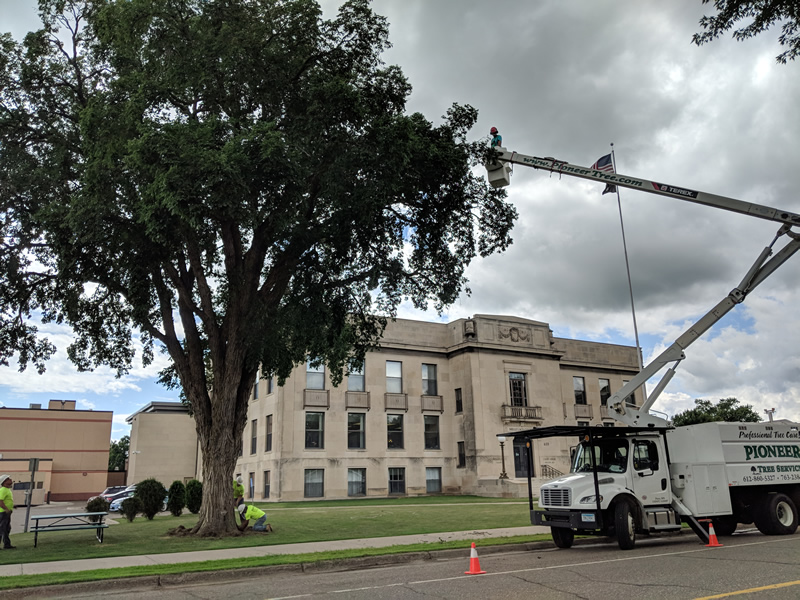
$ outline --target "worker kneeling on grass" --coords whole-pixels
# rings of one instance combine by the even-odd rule
[[[241,523],[238,528],[241,531],[245,531],[248,526],[250,520],[255,520],[253,527],[253,531],[267,531],[271,532],[272,528],[270,524],[266,523],[266,513],[253,505],[247,506],[245,503],[238,506]]]

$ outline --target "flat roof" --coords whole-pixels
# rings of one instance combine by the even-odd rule
[[[189,407],[181,402],[170,402],[156,401],[148,404],[130,415],[126,419],[126,423],[131,424],[134,417],[143,413],[160,413],[164,414],[171,413],[189,413]]]
[[[614,437],[644,432],[651,432],[662,433],[674,428],[670,427],[642,427],[626,426],[604,427],[592,426],[574,426],[563,425],[557,426],[544,427],[501,434],[496,434],[514,438],[531,439],[538,439],[554,437],[568,437],[572,436],[577,437],[588,435],[593,438]]]

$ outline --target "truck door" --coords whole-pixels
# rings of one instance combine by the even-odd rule
[[[661,444],[652,439],[635,439],[632,444],[632,453],[631,462],[634,491],[643,505],[666,504],[672,501],[668,483],[667,468],[663,454],[660,450]]]

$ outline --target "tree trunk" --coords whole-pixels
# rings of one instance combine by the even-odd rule
[[[237,530],[234,510],[232,482],[234,469],[242,443],[242,435],[246,418],[247,398],[238,393],[239,381],[232,385],[223,383],[210,396],[206,394],[196,405],[193,401],[196,424],[202,459],[203,492],[201,509],[198,515],[198,522],[191,532],[203,536],[222,536],[235,534]],[[232,392],[226,393],[228,388],[233,388]]]

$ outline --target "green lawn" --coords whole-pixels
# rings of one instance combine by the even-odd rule
[[[18,549],[12,552],[0,552],[0,564],[5,564],[191,551],[360,538],[525,526],[530,525],[527,501],[460,496],[456,497],[436,497],[258,504],[266,512],[275,532],[268,534],[249,532],[245,535],[218,539],[170,536],[166,532],[180,525],[188,529],[196,523],[196,515],[186,514],[180,517],[159,516],[150,522],[140,516],[131,524],[121,517],[114,516],[119,522],[105,530],[105,541],[100,545],[91,530],[40,533],[38,548],[33,548],[33,534],[13,534],[12,541]]]

